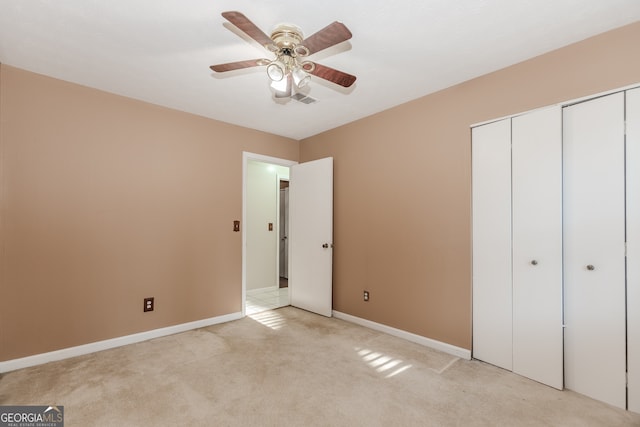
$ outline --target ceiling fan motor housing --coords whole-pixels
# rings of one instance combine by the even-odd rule
[[[307,56],[309,53],[308,49],[300,44],[304,39],[303,34],[300,28],[292,24],[279,24],[272,32],[270,38],[273,40],[274,44],[273,50],[287,56]]]

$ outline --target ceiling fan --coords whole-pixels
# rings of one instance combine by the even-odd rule
[[[337,21],[332,23],[308,37],[304,39],[301,29],[291,24],[280,24],[273,31],[269,37],[244,15],[236,10],[221,13],[224,18],[276,56],[273,60],[261,58],[214,65],[209,67],[216,72],[224,72],[258,66],[265,66],[276,98],[285,98],[290,97],[300,89],[307,85],[312,75],[345,87],[349,87],[355,82],[356,77],[341,71],[307,60],[308,56],[347,40],[353,36],[345,25]]]

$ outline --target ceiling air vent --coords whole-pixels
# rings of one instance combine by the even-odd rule
[[[317,102],[317,100],[309,96],[305,95],[301,93],[295,93],[295,94],[291,96],[291,98],[296,100],[305,104],[311,104]]]

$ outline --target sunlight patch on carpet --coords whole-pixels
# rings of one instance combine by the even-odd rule
[[[460,359],[456,357],[451,360],[445,366],[440,369],[428,368],[440,375],[441,374],[443,373],[453,365],[456,361],[460,360]]]
[[[385,374],[385,378],[390,378],[399,374],[411,368],[411,364],[406,363],[400,359],[397,359],[379,352],[364,348],[356,347],[355,350],[362,360],[369,366],[379,373]]]
[[[275,311],[270,310],[263,312],[254,314],[247,316],[252,319],[273,330],[277,330],[280,329],[286,325],[286,318],[281,315]]]

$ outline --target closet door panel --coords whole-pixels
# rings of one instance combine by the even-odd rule
[[[563,388],[562,271],[562,113],[560,107],[553,107],[512,118],[512,129],[513,277],[513,372],[559,389]]]
[[[640,413],[640,88],[627,91],[626,121],[627,125],[626,147],[627,151],[627,291],[627,300],[628,390],[628,410]]]
[[[511,246],[511,154],[510,119],[472,128],[472,163],[473,249],[473,357],[506,369],[512,370],[512,337]]]
[[[625,368],[626,364],[625,321],[625,198],[624,143],[624,93],[619,93],[567,107],[563,110],[564,212],[565,353],[565,387],[622,408],[626,406]]]

